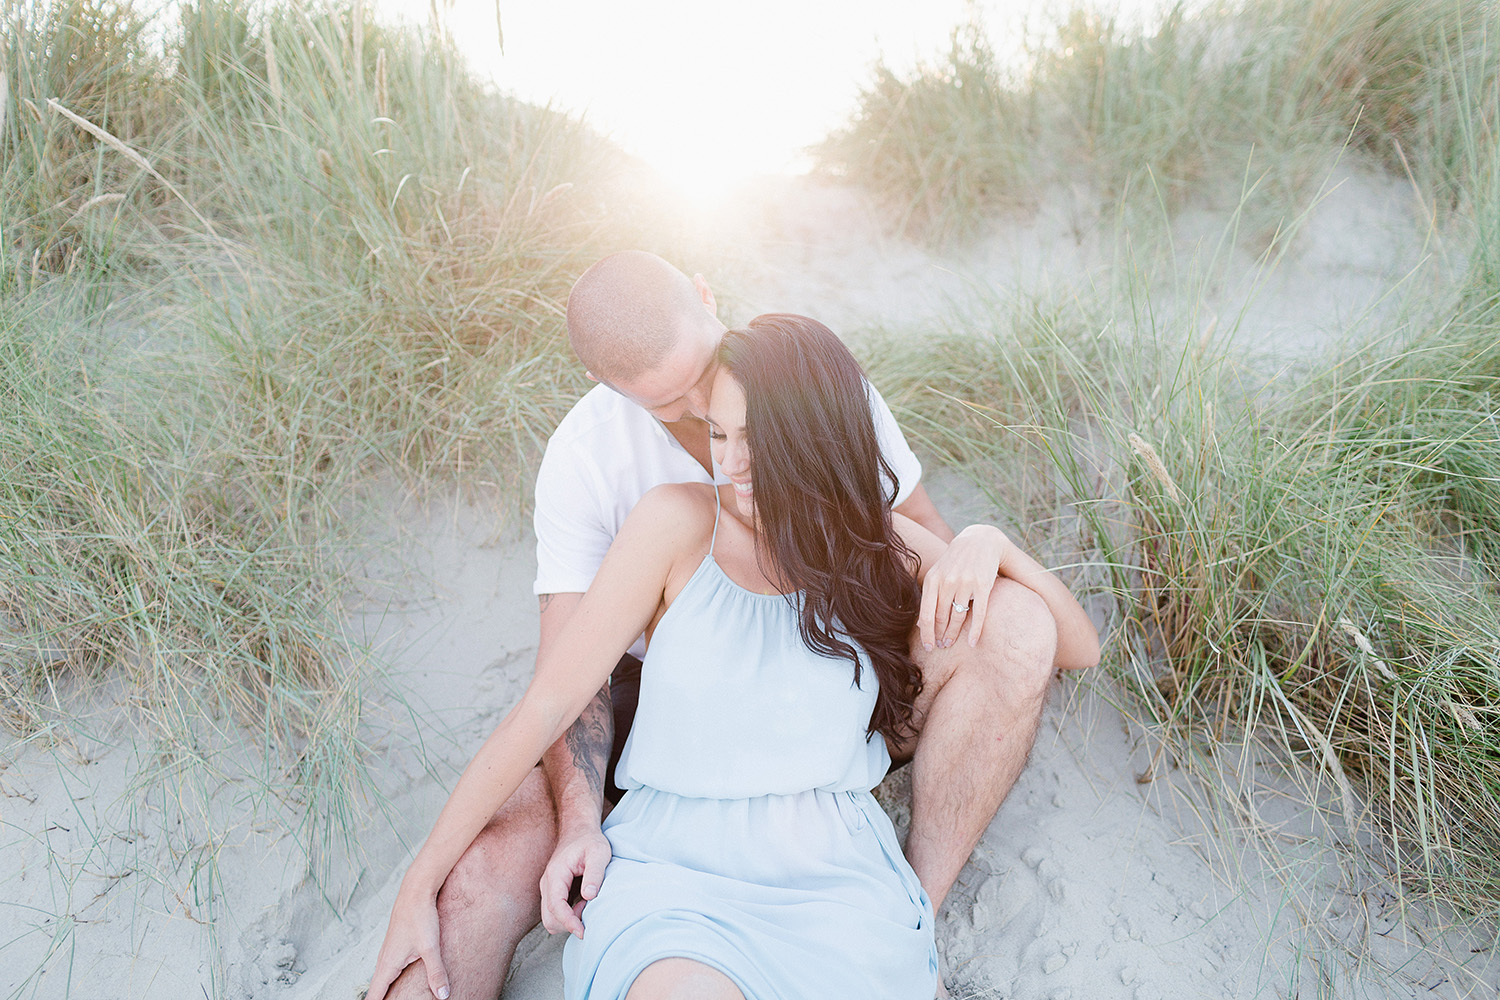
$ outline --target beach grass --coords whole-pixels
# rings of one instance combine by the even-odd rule
[[[1495,148],[1495,117],[1473,117],[1494,90],[1500,65],[1499,22],[1492,5],[1436,0],[1318,0],[1310,3],[1240,0],[1208,7],[1177,5],[1147,24],[1130,24],[1092,7],[1078,7],[1030,30],[1019,62],[1001,62],[983,24],[974,20],[955,29],[949,52],[903,76],[878,63],[849,124],[829,137],[817,151],[824,170],[868,189],[887,205],[896,226],[936,244],[973,236],[991,212],[1033,203],[1053,185],[1072,185],[1106,224],[1123,210],[1137,226],[1156,220],[1158,202],[1173,212],[1191,203],[1232,207],[1256,192],[1243,209],[1255,224],[1246,228],[1267,243],[1285,220],[1286,206],[1304,203],[1343,148],[1351,147],[1409,178],[1435,217],[1460,202],[1478,169],[1473,152]]]
[[[1331,816],[1340,843],[1413,889],[1476,914],[1500,909],[1500,596],[1500,410],[1499,228],[1500,22],[1492,5],[1244,2],[1191,11],[1179,6],[1145,29],[1084,9],[1063,17],[1029,52],[1024,72],[996,70],[981,25],[958,28],[949,59],[901,80],[880,66],[855,119],[822,148],[825,166],[883,197],[905,230],[937,242],[957,239],[1051,185],[1084,186],[1119,256],[1105,278],[1046,295],[1026,292],[952,319],[941,336],[876,338],[866,352],[871,371],[911,433],[942,460],[957,464],[1084,588],[1114,596],[1107,659],[1138,696],[1136,708],[1182,760],[1215,757],[1211,748],[1264,740],[1312,776],[1307,802]],[[1353,158],[1408,185],[1434,249],[1421,281],[1394,284],[1383,307],[1344,320],[1318,353],[1293,364],[1258,359],[1240,335],[1241,314],[1218,317],[1207,306],[1228,245],[1249,243],[1262,276],[1282,265],[1338,158]],[[967,169],[987,150],[998,173],[1020,182],[1000,193],[957,185],[938,147],[913,160],[918,135],[943,149],[949,133],[930,120],[934,89],[963,107]],[[1185,206],[1217,208],[1228,221],[1220,243],[1186,263],[1172,243],[1173,218]],[[1033,158],[1012,169],[1018,149]]]
[[[1351,851],[1363,844],[1409,886],[1472,912],[1494,912],[1500,897],[1500,744],[1493,716],[1500,707],[1500,522],[1500,327],[1489,304],[1424,317],[1388,338],[1347,340],[1295,370],[1267,371],[1204,335],[1204,318],[1078,296],[996,310],[989,327],[972,315],[953,322],[952,333],[916,348],[905,338],[871,348],[870,366],[899,415],[929,447],[959,465],[1030,533],[1027,542],[1058,554],[1077,586],[1114,595],[1107,661],[1134,689],[1146,718],[1189,759],[1193,749],[1263,737],[1326,781],[1331,795],[1310,797],[1328,807]]]
[[[1188,751],[1263,735],[1328,782],[1323,802],[1355,843],[1418,890],[1484,913],[1500,906],[1500,664],[1500,416],[1500,185],[1497,29],[1491,6],[1446,2],[1245,0],[1197,14],[1179,7],[1145,30],[1087,10],[1066,15],[1032,44],[1024,71],[1002,65],[978,22],[957,29],[949,52],[908,78],[878,66],[855,120],[821,149],[825,167],[885,199],[903,230],[937,242],[956,241],[1059,184],[1080,189],[1126,252],[1110,280],[959,316],[937,337],[876,339],[861,351],[912,438],[969,475],[1081,584],[1113,599],[1107,654],[1157,731]],[[66,738],[90,692],[115,681],[154,761],[136,776],[144,797],[176,785],[172,821],[187,814],[184,870],[157,873],[167,895],[186,877],[213,899],[217,783],[244,783],[252,811],[296,829],[314,874],[367,808],[371,701],[388,698],[377,658],[344,632],[352,507],[372,478],[491,487],[515,511],[543,438],[585,385],[562,344],[561,305],[572,278],[605,251],[642,242],[615,185],[619,154],[568,115],[503,98],[477,83],[441,38],[379,22],[362,3],[329,7],[195,0],[164,24],[128,2],[0,0],[0,711],[19,739]],[[1453,266],[1419,296],[1299,367],[1267,370],[1234,347],[1239,319],[1208,313],[1206,286],[1152,256],[1130,257],[1134,229],[1167,229],[1183,206],[1226,199],[1266,268],[1279,260],[1337,157],[1360,157],[1406,182]]]
[[[87,736],[92,694],[124,679],[128,693],[114,702],[140,734],[140,790],[178,788],[171,813],[202,840],[192,879],[213,882],[213,844],[224,836],[222,782],[243,787],[233,822],[285,824],[303,840],[314,876],[369,810],[369,705],[391,699],[378,657],[346,632],[345,609],[361,542],[354,532],[368,482],[392,477],[414,490],[452,481],[493,498],[497,523],[519,512],[541,443],[585,385],[562,344],[562,302],[574,276],[610,248],[637,243],[617,207],[620,153],[567,114],[510,100],[483,86],[437,34],[379,22],[366,4],[322,6],[201,0],[171,10],[97,0],[5,1],[0,36],[0,631],[0,712],[14,733],[29,740]]]

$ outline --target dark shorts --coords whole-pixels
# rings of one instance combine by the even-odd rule
[[[611,803],[618,803],[624,793],[616,781],[616,769],[637,710],[640,689],[641,659],[627,652],[620,659],[610,676],[610,691],[613,710],[614,729],[613,742],[606,775],[605,798]]]
[[[642,661],[634,655],[626,653],[621,658],[611,674],[610,687],[614,725],[613,743],[607,770],[604,794],[609,803],[618,803],[625,793],[616,783],[616,769],[636,713],[639,700]],[[909,763],[910,757],[893,761],[891,771],[897,770]]]

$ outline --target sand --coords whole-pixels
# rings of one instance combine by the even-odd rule
[[[242,742],[206,730],[171,747],[143,743],[128,688],[116,683],[58,693],[71,721],[7,748],[0,762],[0,871],[6,871],[0,931],[7,996],[354,998],[368,978],[400,876],[467,757],[524,689],[536,645],[533,539],[483,495],[412,497],[394,484],[375,485],[363,586],[349,597],[351,633],[377,647],[400,699],[367,706],[372,797],[362,805],[357,850],[321,847],[309,855],[290,831],[296,806],[255,797]],[[1134,715],[1121,681],[1096,671],[1062,678],[1050,698],[1032,760],[966,868],[938,920],[938,940],[955,996],[1008,998],[1343,997],[1494,997],[1500,985],[1494,930],[1404,898],[1382,873],[1377,841],[1346,829],[1313,778],[1256,746],[1228,747],[1214,760],[1176,760]],[[842,332],[879,326],[916,330],[1002,298],[1099,280],[1112,252],[1088,218],[1086,192],[1060,190],[962,250],[940,255],[882,232],[876,211],[857,193],[816,182],[775,180],[751,194],[756,207],[704,221],[719,237],[709,275],[734,274],[727,319],[772,309],[811,312]],[[1183,214],[1169,234],[1182,259],[1207,259],[1199,288],[1233,334],[1293,360],[1356,317],[1380,312],[1388,287],[1444,265],[1407,190],[1377,173],[1343,165],[1274,268],[1258,268],[1255,247],[1210,254],[1228,214],[1208,208]],[[523,943],[506,998],[560,997],[560,941],[537,931]],[[951,523],[995,517],[974,487],[938,470],[926,482]],[[1107,637],[1111,608],[1080,581],[1088,608]],[[900,775],[881,790],[899,824],[906,820]]]

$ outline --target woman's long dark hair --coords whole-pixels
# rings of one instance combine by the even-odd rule
[[[868,730],[900,741],[913,733],[913,705],[922,688],[920,671],[909,654],[909,639],[919,611],[920,591],[914,575],[919,560],[894,531],[890,511],[896,495],[895,476],[879,449],[866,383],[858,363],[835,334],[816,320],[790,314],[765,314],[724,335],[718,361],[736,379],[746,396],[746,429],[753,468],[754,503],[759,524],[757,556],[766,575],[794,593],[788,596],[798,609],[800,638],[815,652],[851,659],[858,684],[862,667],[852,640],[866,651],[880,686]]]

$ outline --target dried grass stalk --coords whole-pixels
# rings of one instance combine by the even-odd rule
[[[563,195],[574,186],[572,182],[562,182],[546,192],[540,200],[537,208],[544,208],[552,202]]]
[[[89,199],[84,203],[70,216],[68,221],[71,222],[83,215],[91,209],[103,205],[115,204],[123,200],[125,196],[124,193],[112,192],[97,195]]]
[[[1173,502],[1181,502],[1183,495],[1159,455],[1152,445],[1133,431],[1127,438],[1131,447],[1146,463],[1149,469],[1162,485]]]
[[[381,47],[377,53],[375,69],[375,98],[377,114],[381,117],[388,117],[389,108],[387,74],[387,57],[385,48]]]
[[[272,97],[276,103],[280,104],[282,100],[282,88],[281,77],[277,61],[276,51],[271,32],[268,28],[264,36],[264,45],[268,84]]]
[[[1397,681],[1399,678],[1377,654],[1370,640],[1346,617],[1340,617],[1335,624],[1352,639],[1357,648],[1366,655],[1382,677],[1390,681]]]
[[[157,171],[143,155],[115,136],[65,107],[56,98],[50,98],[47,106],[95,138],[119,152],[159,182],[188,209],[210,234],[217,235],[215,228],[186,198],[173,184]]]
[[[357,81],[362,85],[363,81],[363,60],[364,26],[365,13],[363,0],[354,0],[351,11],[351,26],[353,61],[353,72]]]

